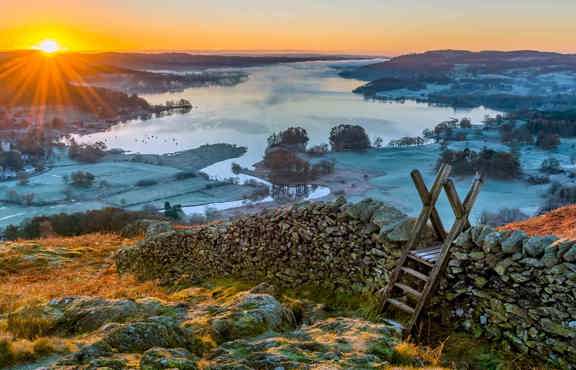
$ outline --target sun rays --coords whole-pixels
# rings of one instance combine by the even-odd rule
[[[79,56],[60,52],[60,48],[48,43],[41,43],[35,51],[26,52],[19,56],[0,64],[0,103],[9,107],[25,106],[34,107],[35,112],[34,119],[36,124],[43,124],[45,120],[45,112],[47,107],[59,107],[63,109],[71,107],[84,107],[86,111],[97,114],[107,111],[109,108],[96,89],[90,87],[86,82],[85,77],[95,72],[93,66],[87,63]]]

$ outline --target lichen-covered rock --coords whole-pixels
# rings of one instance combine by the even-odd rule
[[[574,244],[569,250],[564,253],[562,257],[564,261],[569,262],[576,262],[576,244]]]
[[[271,330],[278,330],[285,324],[290,324],[289,320],[291,319],[290,313],[272,296],[265,294],[242,294],[220,314],[213,318],[211,322],[212,333],[218,343],[241,338],[255,336]]]
[[[516,253],[521,250],[523,242],[528,237],[527,234],[522,231],[514,230],[510,236],[501,241],[501,245],[503,253],[512,254]]]
[[[155,347],[172,348],[185,348],[195,353],[201,353],[203,349],[201,343],[192,332],[180,326],[179,322],[174,319],[167,317],[154,317],[145,321],[141,321],[125,324],[111,324],[112,326],[104,329],[105,334],[102,340],[105,344],[118,351],[124,353],[141,353],[147,350]]]
[[[505,239],[505,235],[500,232],[496,231],[486,235],[482,243],[482,249],[487,253],[495,253],[500,251],[501,245],[502,240]]]
[[[370,198],[367,198],[355,204],[349,205],[346,212],[350,217],[359,220],[364,223],[368,223],[371,219],[374,214],[379,208],[383,206],[383,203],[374,200]]]
[[[395,208],[384,205],[380,205],[373,213],[370,221],[374,224],[380,227],[380,234],[384,234],[391,231],[398,225],[406,220],[408,216]]]
[[[388,240],[395,242],[407,242],[410,238],[414,227],[415,219],[404,219],[393,226],[390,230],[385,233],[381,230],[381,235],[385,235]]]
[[[525,240],[522,248],[524,255],[532,257],[538,257],[542,256],[547,246],[548,246],[558,240],[556,237],[551,236],[541,237],[537,236]]]
[[[559,253],[559,243],[554,243],[547,246],[546,247],[544,251],[544,256],[542,257],[542,261],[545,266],[549,268],[560,263],[561,259]]]
[[[225,343],[211,352],[208,356],[208,369],[304,369],[308,368],[325,369],[363,369],[382,368],[390,364],[395,357],[395,345],[399,343],[401,338],[401,333],[393,327],[383,324],[377,324],[361,320],[346,318],[330,318],[294,331],[282,334],[271,333],[254,338],[241,339]],[[415,358],[415,365],[422,366],[426,364],[424,360]]]
[[[113,349],[105,343],[100,341],[99,342],[81,347],[78,351],[71,354],[58,361],[51,369],[61,369],[62,367],[73,366],[76,368],[86,368],[78,366],[94,363],[98,363],[99,360],[104,359],[109,359],[113,354]],[[88,366],[89,369],[92,366]]]
[[[454,245],[458,246],[464,249],[468,249],[473,246],[474,246],[474,244],[472,240],[471,230],[469,229],[461,233],[460,234],[454,241]]]
[[[145,236],[147,237],[157,235],[157,234],[167,232],[172,230],[172,226],[169,222],[165,221],[144,219],[135,221],[127,225],[122,229],[120,233],[123,237],[130,238],[141,236]]]
[[[63,299],[54,300],[49,303],[51,307],[62,311],[61,317],[57,323],[58,329],[70,334],[80,334],[96,330],[106,323],[113,322],[122,322],[137,315],[140,311],[138,306],[133,300],[108,300],[95,297],[71,297]]]
[[[25,307],[11,314],[12,320],[17,321],[25,320],[27,317],[34,316],[44,322],[41,334],[46,335],[58,334],[63,335],[77,335],[95,331],[107,323],[120,323],[135,319],[153,316],[167,312],[174,312],[176,309],[155,299],[148,299],[136,301],[125,299],[116,300],[91,297],[72,296],[52,300],[46,304],[37,306]]]
[[[195,362],[199,359],[187,350],[182,348],[169,349],[161,348],[152,348],[143,353],[140,363],[140,368],[143,370],[177,369],[184,370],[194,370],[199,369]]]

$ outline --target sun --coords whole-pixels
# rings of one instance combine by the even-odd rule
[[[50,39],[47,39],[40,42],[40,43],[33,47],[35,49],[47,54],[54,54],[59,52],[62,51],[62,48],[58,42],[54,40]]]

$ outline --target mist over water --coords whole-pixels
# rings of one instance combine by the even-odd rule
[[[133,121],[115,126],[110,131],[82,137],[80,142],[104,140],[109,148],[120,148],[134,152],[162,154],[194,148],[204,144],[229,143],[248,147],[248,153],[235,161],[244,166],[249,166],[261,159],[268,135],[294,125],[302,126],[308,131],[312,145],[327,142],[330,129],[337,124],[350,123],[362,125],[372,139],[378,136],[382,137],[385,143],[398,137],[420,135],[423,130],[452,117],[470,117],[476,122],[486,115],[498,113],[484,108],[456,111],[450,108],[434,107],[415,102],[395,103],[365,100],[362,96],[355,94],[351,91],[365,82],[340,78],[334,66],[342,67],[350,64],[369,63],[375,61],[349,61],[344,62],[311,62],[250,68],[245,69],[250,75],[249,81],[233,87],[216,87],[192,88],[180,93],[155,94],[142,96],[153,104],[183,98],[189,99],[196,108],[186,115],[176,115],[143,121]]]

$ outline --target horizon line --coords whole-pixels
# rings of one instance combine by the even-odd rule
[[[91,49],[65,50],[61,52],[62,54],[83,53],[141,53],[145,54],[162,53],[176,53],[199,54],[213,55],[218,54],[226,55],[261,54],[281,54],[310,55],[356,56],[380,58],[388,58],[406,55],[426,53],[427,52],[452,51],[471,52],[530,52],[553,53],[568,55],[576,55],[576,51],[560,50],[530,49],[473,49],[451,48],[433,48],[427,49],[402,52],[367,51],[349,50],[317,50],[295,49]],[[22,48],[14,48],[12,49],[0,49],[0,53],[21,52],[32,52],[38,50]]]

